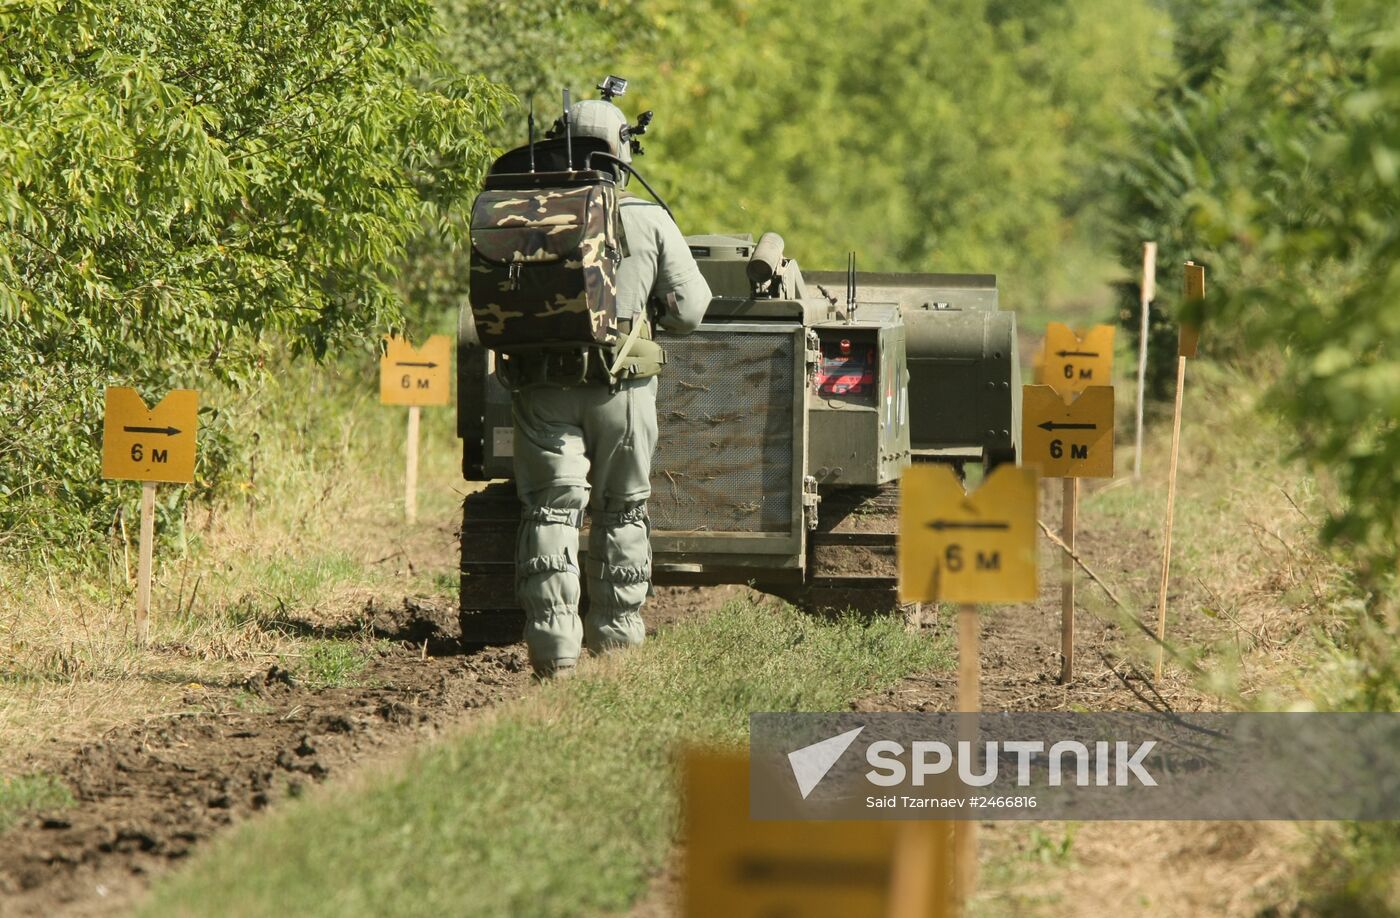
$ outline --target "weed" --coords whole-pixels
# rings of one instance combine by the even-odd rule
[[[1026,858],[1044,865],[1061,867],[1071,865],[1075,827],[1074,823],[1066,823],[1063,836],[1057,839],[1039,828],[1032,828],[1025,853]]]
[[[76,802],[68,787],[53,776],[41,774],[32,774],[0,779],[0,832],[4,832],[26,815],[37,812],[58,810],[72,806]]]
[[[457,587],[432,573],[455,569],[452,541],[439,528],[458,511],[459,465],[450,412],[425,412],[420,460],[420,515],[433,526],[401,527],[402,466],[385,459],[385,443],[401,442],[403,417],[374,403],[373,362],[360,356],[329,365],[287,367],[240,391],[209,391],[206,397],[261,437],[254,445],[259,473],[237,496],[186,503],[183,517],[162,520],[152,594],[154,632],[148,649],[134,646],[135,507],[128,507],[123,526],[107,519],[108,536],[97,559],[61,552],[0,556],[0,767],[14,766],[30,752],[55,739],[79,741],[99,728],[183,706],[181,685],[152,678],[151,673],[178,671],[205,685],[235,684],[279,655],[296,661],[311,653],[308,679],[337,684],[354,677],[364,658],[314,644],[328,633],[354,633],[370,597],[396,604],[403,595],[451,595]]]
[[[329,639],[316,639],[307,644],[297,667],[298,674],[304,681],[325,686],[341,686],[352,682],[354,676],[364,669],[370,658],[363,644]]]

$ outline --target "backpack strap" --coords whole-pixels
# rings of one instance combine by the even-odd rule
[[[631,320],[632,327],[630,332],[617,350],[615,359],[609,370],[609,376],[617,378],[622,367],[623,363],[631,351],[642,329],[647,323],[646,319],[642,316],[636,316]]]
[[[667,360],[665,350],[653,340],[652,324],[645,311],[631,319],[632,326],[625,340],[616,349],[609,368],[609,376],[614,387],[626,380],[651,378],[660,374]],[[675,297],[671,293],[668,298]]]

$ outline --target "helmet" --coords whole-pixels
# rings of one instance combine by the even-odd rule
[[[629,141],[631,132],[626,117],[619,108],[609,101],[599,99],[576,102],[570,109],[573,135],[581,137],[592,137],[606,141],[613,156],[627,163],[632,161],[632,145]]]
[[[570,106],[567,113],[569,129],[573,136],[594,138],[606,142],[609,153],[625,164],[630,164],[635,156],[643,153],[639,137],[647,132],[654,113],[647,111],[641,114],[636,125],[628,125],[625,114],[610,100],[626,92],[627,80],[610,74],[597,88],[601,91],[602,99],[580,101]],[[616,164],[601,166],[611,170],[625,186],[632,172]],[[556,138],[565,134],[564,119],[557,119],[546,136]],[[564,94],[566,104],[569,96],[567,88]]]

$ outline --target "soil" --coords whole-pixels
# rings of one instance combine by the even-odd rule
[[[188,709],[114,729],[94,741],[34,758],[24,770],[52,775],[67,784],[77,801],[76,806],[28,819],[0,837],[0,912],[7,916],[111,914],[129,905],[154,876],[190,855],[201,842],[233,823],[344,772],[365,756],[400,746],[472,711],[520,694],[527,687],[527,663],[521,647],[493,648],[464,657],[448,628],[455,628],[456,610],[409,599],[398,610],[366,609],[366,620],[374,635],[391,642],[354,677],[354,685],[331,687],[305,685],[279,665],[251,675],[241,687],[219,690],[193,686],[184,699]]]
[[[309,622],[282,622],[316,638],[367,634],[378,639],[379,654],[345,686],[307,685],[279,665],[251,674],[242,685],[223,687],[190,686],[184,710],[115,728],[94,740],[32,755],[15,773],[44,773],[63,781],[76,799],[76,806],[31,816],[0,835],[0,917],[112,915],[129,909],[157,875],[179,863],[218,832],[326,780],[337,780],[376,755],[389,754],[529,690],[529,670],[523,644],[462,653],[456,606],[408,598],[397,609],[368,604],[360,618],[329,631]],[[749,591],[745,587],[659,588],[645,612],[651,634]]]

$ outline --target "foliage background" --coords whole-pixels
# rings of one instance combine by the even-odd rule
[[[1103,166],[1131,141],[1124,115],[1150,98],[1152,80],[1169,65],[1170,20],[1150,3],[1133,0],[965,0],[912,6],[867,0],[810,0],[799,7],[765,0],[723,0],[698,6],[670,1],[575,4],[535,0],[503,6],[491,0],[444,0],[445,52],[462,67],[507,83],[552,121],[565,83],[581,98],[609,71],[632,79],[621,105],[631,116],[650,108],[657,116],[638,167],[668,199],[688,233],[780,231],[794,254],[809,268],[838,267],[855,248],[861,266],[873,270],[987,271],[999,274],[1011,306],[1042,313],[1049,298],[1070,299],[1097,292],[1107,230],[1103,215],[1108,192]],[[517,107],[507,120],[502,145],[524,142],[525,113]]]
[[[486,136],[505,96],[497,86],[446,68],[432,39],[434,8],[424,0],[124,2],[105,0],[46,0],[0,7],[0,540],[0,550],[21,551],[42,543],[81,547],[110,525],[121,486],[98,481],[101,391],[108,383],[135,384],[149,397],[179,386],[206,388],[199,482],[214,487],[235,454],[219,395],[254,384],[266,366],[303,353],[318,358],[402,321],[395,273],[413,239],[453,233],[450,215],[468,200],[491,149]]]
[[[1191,5],[1178,44],[1182,78],[1166,85],[1135,122],[1142,144],[1120,171],[1122,236],[1160,239],[1162,263],[1174,265],[1192,254],[1213,268],[1215,294],[1206,306],[1226,352],[1246,353],[1265,346],[1281,347],[1289,357],[1286,374],[1276,387],[1274,406],[1295,420],[1299,449],[1321,473],[1336,478],[1344,496],[1325,533],[1349,546],[1373,587],[1394,576],[1400,529],[1400,435],[1400,367],[1392,348],[1400,327],[1400,239],[1395,222],[1400,194],[1400,14],[1394,4],[1364,0],[1334,3],[1225,1]]]
[[[0,442],[0,551],[22,552],[53,537],[80,552],[110,526],[123,486],[97,480],[101,389],[108,383],[133,383],[150,397],[181,385],[205,389],[199,484],[211,491],[244,481],[255,418],[228,416],[233,397],[298,356],[360,355],[332,371],[361,374],[376,336],[396,326],[443,331],[466,290],[461,245],[463,208],[496,148],[521,141],[528,98],[547,126],[566,83],[582,98],[607,71],[633,78],[625,109],[658,111],[643,167],[693,232],[779,230],[809,267],[839,265],[853,248],[864,268],[997,271],[1008,304],[1035,315],[1050,301],[1092,297],[1106,268],[1103,164],[1129,141],[1121,114],[1146,100],[1149,76],[1165,68],[1168,19],[1144,0],[959,0],[910,12],[894,4],[816,0],[796,10],[769,0],[725,0],[698,6],[671,0],[353,0],[44,1],[0,7]],[[174,512],[187,492],[171,489],[167,511]]]
[[[1334,608],[1349,624],[1340,660],[1344,673],[1323,702],[1341,709],[1396,710],[1400,705],[1400,618],[1396,579],[1400,558],[1400,316],[1400,7],[1384,0],[1214,0],[1186,3],[1175,0],[1177,74],[1132,121],[1139,143],[1116,171],[1120,239],[1157,239],[1164,268],[1192,256],[1210,267],[1210,295],[1201,307],[1210,351],[1250,365],[1283,367],[1261,379],[1271,386],[1270,407],[1289,421],[1296,451],[1333,495],[1322,535],[1355,576],[1332,585]],[[1323,914],[1393,914],[1399,901],[1400,834],[1392,824],[1350,824],[1322,852],[1306,883],[1312,908]],[[1178,298],[1175,284],[1164,284],[1167,303]]]

